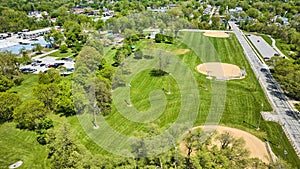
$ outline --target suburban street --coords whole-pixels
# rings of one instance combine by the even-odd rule
[[[242,31],[236,26],[234,22],[229,22],[232,29],[244,50],[245,55],[247,58],[262,87],[270,102],[273,108],[274,113],[276,113],[278,117],[279,123],[281,124],[284,131],[289,139],[297,154],[300,158],[300,119],[298,113],[292,108],[283,92],[280,87],[279,83],[276,82],[272,76],[267,66],[260,61],[258,57],[247,42],[245,38],[246,38]]]

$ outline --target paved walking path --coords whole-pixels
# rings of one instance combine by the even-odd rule
[[[277,52],[280,56],[286,56],[277,48],[275,39],[273,39],[270,35],[266,35],[272,40],[272,46]]]
[[[298,156],[300,157],[300,120],[299,115],[295,109],[289,104],[288,100],[281,89],[279,84],[275,81],[266,65],[261,62],[258,57],[255,53],[251,48],[245,39],[246,38],[242,31],[236,26],[234,22],[229,22],[232,29],[244,50],[245,55],[249,62],[263,89],[268,99],[272,106],[274,111],[277,115],[279,122],[282,126],[282,128],[286,134],[295,150]]]
[[[36,56],[31,59],[33,60],[37,60],[43,57],[55,52],[59,50],[57,49],[50,51]]]

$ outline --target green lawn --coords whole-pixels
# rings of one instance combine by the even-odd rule
[[[49,168],[49,161],[47,158],[48,153],[45,146],[41,146],[36,140],[36,136],[35,132],[28,131],[16,129],[14,123],[5,123],[0,125],[0,157],[1,155],[0,162],[0,168],[8,168],[8,166],[22,159],[23,164],[20,168],[28,169],[39,168]]]
[[[72,49],[69,48],[67,52],[65,53],[61,53],[60,50],[57,51],[53,53],[49,54],[49,56],[58,57],[60,58],[73,57]]]
[[[20,86],[15,86],[8,91],[18,93],[21,98],[22,101],[25,101],[34,99],[34,96],[32,94],[33,87],[38,84],[38,75],[34,74],[22,74],[22,77],[24,80]]]
[[[213,95],[223,97],[222,92],[218,92],[218,82],[210,81],[206,82],[206,77],[195,71],[195,67],[203,62],[218,61],[235,64],[242,68],[246,69],[247,74],[245,79],[227,81],[219,83],[226,84],[221,89],[226,92],[226,99],[220,100],[224,102],[224,110],[219,124],[238,128],[249,132],[255,135],[264,141],[265,139],[270,141],[273,151],[282,157],[284,148],[288,151],[287,160],[295,166],[300,166],[300,161],[284,134],[280,147],[276,147],[280,136],[281,130],[281,126],[275,123],[262,121],[261,126],[259,131],[256,130],[261,109],[261,103],[264,103],[263,111],[270,111],[271,107],[268,102],[260,86],[243,53],[242,49],[235,36],[227,39],[203,37],[201,33],[188,33],[181,35],[183,43],[178,41],[174,44],[155,43],[151,44],[148,40],[142,40],[135,45],[138,49],[154,48],[159,48],[170,52],[176,49],[183,49],[188,48],[193,51],[185,54],[176,56],[172,55],[171,63],[174,63],[172,59],[179,58],[183,64],[188,67],[198,88],[192,89],[192,80],[185,80],[189,75],[181,65],[170,65],[168,71],[174,71],[170,79],[171,95],[166,95],[166,107],[158,118],[152,121],[160,126],[163,130],[172,125],[174,121],[180,117],[180,108],[184,107],[183,113],[196,109],[195,126],[204,124],[209,113],[209,109],[216,106],[211,104]],[[145,111],[150,108],[151,102],[151,97],[149,97],[154,90],[168,89],[169,80],[168,76],[159,77],[151,76],[151,67],[158,67],[158,64],[154,64],[143,59],[139,61],[131,59],[129,63],[136,66],[130,66],[132,74],[124,76],[127,85],[130,81],[131,86],[130,91],[130,102],[137,111]],[[86,115],[69,117],[64,119],[55,115],[50,117],[55,121],[55,127],[66,122],[70,124],[72,132],[76,133],[76,139],[86,146],[92,154],[107,154],[109,153],[98,145],[107,140],[100,137],[95,142],[86,133],[87,130],[93,138],[93,134],[91,121],[92,117],[88,114]],[[147,131],[147,124],[139,123],[133,121],[126,118],[117,110],[118,106],[113,105],[111,114],[103,119],[115,130],[125,135],[133,135],[137,131]],[[1,142],[0,146],[4,149],[3,154],[7,154],[8,148],[19,147],[23,146],[18,137],[22,140],[31,140],[36,145],[34,133],[26,131],[21,131],[17,129],[11,124],[5,124],[0,126]],[[46,168],[32,166],[36,163],[47,166],[49,161],[45,159],[45,147],[37,145],[33,147],[31,152],[26,147],[28,143],[25,141],[24,148],[20,148],[18,154],[28,153],[26,157],[19,158],[15,155],[7,156],[9,162],[20,159],[24,161],[33,156],[38,155],[40,157],[31,161],[28,168]],[[33,84],[37,84],[37,75],[24,75],[25,80],[22,85],[11,89],[21,95],[23,100],[32,99],[31,91]],[[125,99],[129,100],[126,90],[129,90],[128,87],[120,87],[112,91],[118,96],[123,96],[115,98],[114,103],[123,104]],[[199,98],[199,108],[196,103],[192,103],[192,99],[181,102],[181,95],[183,95],[189,90],[194,90]],[[105,57],[108,62],[113,62],[112,58],[115,54],[115,50],[110,50]],[[153,104],[153,108],[161,108],[159,104]],[[155,55],[155,50],[150,50],[149,53]],[[83,129],[81,121],[88,120],[88,123],[83,123]],[[103,124],[99,119],[100,131]],[[17,137],[13,137],[8,133],[14,133]],[[146,66],[150,66],[150,68],[142,68]],[[156,96],[161,96],[162,92]],[[2,165],[7,166],[7,162]],[[208,86],[208,90],[204,89]]]

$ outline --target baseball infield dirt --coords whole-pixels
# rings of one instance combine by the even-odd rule
[[[226,63],[214,62],[207,62],[209,63],[204,63],[197,66],[196,69],[199,72],[205,75],[216,77],[218,79],[223,79],[227,80],[234,79],[239,79],[244,77],[244,75],[239,67],[235,65]]]
[[[268,163],[270,162],[268,151],[266,147],[266,143],[265,143],[259,139],[255,136],[245,131],[234,128],[222,126],[217,126],[216,130],[218,134],[220,134],[226,132],[226,131],[230,133],[235,139],[242,138],[245,140],[245,148],[249,150],[250,152],[250,157],[253,158],[258,158],[262,160],[263,162]],[[186,147],[184,142],[182,142],[181,141],[180,146],[181,151],[186,153],[187,151]],[[216,139],[215,141],[215,136],[213,136],[212,143],[214,145],[220,146],[220,144]],[[202,126],[197,126],[199,127],[194,127],[192,130],[199,128],[202,128]]]
[[[206,32],[202,35],[210,37],[225,38],[229,38],[230,36],[228,33],[224,32],[218,32],[215,31],[211,32]]]

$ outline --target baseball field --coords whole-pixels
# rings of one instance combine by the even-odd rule
[[[206,36],[199,32],[181,32],[179,38],[173,44],[159,43],[149,43],[150,39],[143,39],[135,44],[136,49],[141,49],[145,55],[154,55],[153,59],[134,60],[131,56],[124,62],[130,74],[120,74],[121,78],[125,81],[125,85],[113,90],[113,101],[112,112],[104,118],[97,117],[99,129],[94,131],[92,124],[84,122],[93,118],[91,114],[85,115],[60,118],[56,115],[52,115],[57,127],[64,122],[69,123],[78,140],[93,154],[105,154],[110,151],[99,146],[112,140],[119,135],[102,138],[110,133],[97,134],[108,126],[121,135],[128,136],[134,136],[138,133],[162,133],[181,120],[190,120],[191,127],[202,126],[210,123],[240,129],[253,135],[262,141],[268,140],[275,154],[283,157],[283,149],[288,151],[286,159],[295,166],[300,166],[300,161],[294,151],[285,135],[279,145],[277,145],[281,132],[280,124],[261,120],[260,130],[256,130],[260,116],[260,111],[273,111],[243,53],[242,48],[233,34],[222,38]],[[48,166],[45,147],[39,145],[35,142],[33,133],[16,129],[10,124],[2,124],[0,128],[1,143],[0,147],[1,151],[0,155],[6,157],[7,161],[23,160],[25,165],[31,167],[41,167]],[[246,72],[245,78],[227,80],[214,77],[208,78],[209,74],[201,73],[196,70],[196,66],[212,62],[217,63],[231,64]],[[156,76],[153,69],[163,68],[166,73],[162,76]],[[108,61],[112,60],[114,49],[106,56]],[[218,73],[225,73],[221,66],[216,66],[212,69],[219,69]],[[8,167],[8,162],[0,161],[0,167]],[[8,132],[17,132],[18,139],[13,135]],[[27,145],[19,148],[21,143],[17,140],[22,140],[22,144]],[[36,153],[40,156],[35,158]],[[263,107],[259,106],[263,103]]]

